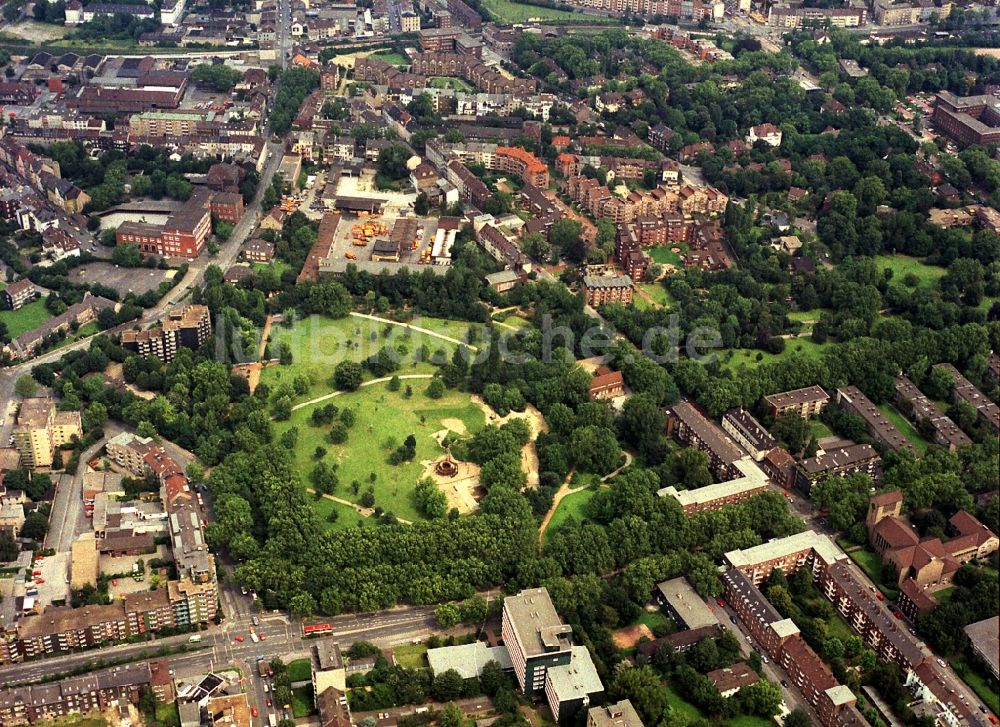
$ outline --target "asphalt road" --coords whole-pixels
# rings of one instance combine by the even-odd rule
[[[259,613],[261,624],[258,629],[266,638],[254,644],[249,636],[252,615],[244,614],[201,633],[202,643],[190,645],[197,650],[166,657],[174,670],[190,673],[215,669],[256,659],[259,655],[269,658],[307,653],[312,641],[302,639],[299,625],[281,614]],[[330,638],[345,647],[355,641],[364,640],[386,647],[408,643],[415,639],[424,640],[437,630],[432,607],[401,607],[391,610],[368,614],[345,615],[328,619],[334,629]],[[76,653],[58,655],[30,662],[0,666],[0,683],[8,684],[37,681],[53,675],[93,664],[97,660],[155,658],[160,645],[175,647],[189,643],[189,635],[181,635],[147,642],[120,645]],[[237,635],[243,637],[242,643],[236,640]]]

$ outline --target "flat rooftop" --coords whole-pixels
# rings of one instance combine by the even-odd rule
[[[800,533],[782,538],[777,538],[763,544],[746,549],[730,551],[724,554],[724,561],[735,568],[743,568],[783,558],[802,551],[811,550],[829,565],[847,557],[843,552],[830,538],[808,529]]]
[[[526,589],[515,596],[504,598],[504,608],[523,652],[526,657],[538,656],[549,653],[566,651],[571,648],[570,637],[573,629],[564,623],[556,611],[545,588]]]

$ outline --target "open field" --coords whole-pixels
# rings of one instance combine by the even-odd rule
[[[333,319],[314,315],[296,322],[290,330],[279,324],[271,328],[270,356],[277,357],[277,342],[287,342],[291,348],[293,359],[290,366],[269,366],[262,371],[261,380],[273,388],[302,374],[308,375],[311,383],[310,390],[298,400],[305,401],[334,391],[329,382],[336,364],[346,360],[361,362],[376,354],[387,345],[398,352],[400,364],[399,374],[433,373],[437,367],[427,362],[414,360],[414,354],[425,344],[432,354],[441,349],[449,361],[456,345],[436,337],[405,329],[401,326],[352,317]],[[464,340],[467,324],[453,321],[439,321],[435,319],[419,319],[415,324],[444,333],[459,340]]]
[[[738,369],[742,364],[752,368],[761,364],[770,363],[797,354],[810,357],[820,357],[830,344],[816,344],[811,339],[803,337],[786,340],[786,349],[780,354],[773,354],[756,349],[738,349],[722,350],[717,353],[723,367],[733,370]]]
[[[654,611],[643,611],[642,615],[637,619],[636,623],[641,624],[646,626],[655,633],[655,629],[666,625],[668,620],[662,611],[658,609]]]
[[[328,451],[323,461],[336,466],[339,483],[333,495],[357,503],[366,489],[371,488],[375,495],[375,506],[408,520],[421,520],[413,502],[412,490],[425,469],[421,462],[435,460],[445,452],[432,435],[447,428],[460,433],[477,431],[484,426],[484,413],[461,392],[449,391],[438,401],[426,397],[427,380],[410,380],[397,392],[388,391],[387,384],[380,383],[330,399],[341,410],[354,409],[357,423],[350,429],[347,442],[340,445],[329,444],[326,437],[329,426],[314,427],[308,418],[319,404],[307,406],[293,412],[290,420],[275,424],[279,434],[293,426],[299,430],[293,459],[299,467],[300,483],[310,487],[309,475],[316,462],[314,452],[319,445]],[[394,466],[388,463],[388,457],[412,433],[416,440],[416,455],[412,461]],[[336,528],[350,524],[352,517],[343,506]],[[412,396],[407,399],[405,392],[407,385],[412,386]],[[360,484],[356,494],[352,487],[354,480]]]
[[[483,0],[483,6],[501,22],[518,23],[528,22],[531,18],[537,18],[543,21],[553,21],[562,22],[567,21],[599,23],[613,23],[613,19],[598,16],[586,15],[550,8],[522,4],[506,0]]]
[[[582,523],[586,518],[584,511],[587,502],[592,498],[597,490],[593,488],[587,488],[564,497],[553,514],[546,530],[546,538],[571,517],[575,519],[577,523]]]
[[[945,269],[937,266],[928,265],[916,258],[903,255],[882,255],[875,258],[876,262],[880,270],[891,269],[893,273],[892,282],[902,285],[905,276],[911,272],[919,278],[919,286],[932,287],[946,273]]]
[[[405,668],[414,669],[428,668],[429,666],[426,654],[428,649],[426,644],[406,644],[393,649],[393,655],[397,663]]]
[[[51,317],[45,306],[44,299],[39,299],[27,304],[15,311],[4,310],[0,312],[0,322],[6,324],[10,338],[15,338],[23,333],[35,329]]]
[[[73,29],[67,26],[37,22],[33,20],[23,20],[6,28],[5,32],[22,39],[35,43],[41,43],[61,39]]]
[[[879,408],[889,421],[897,427],[903,434],[914,446],[920,454],[924,454],[928,447],[927,441],[922,438],[914,427],[900,412],[890,405],[886,403],[878,406]]]

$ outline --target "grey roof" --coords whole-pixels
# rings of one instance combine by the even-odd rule
[[[657,589],[671,609],[673,609],[684,622],[687,628],[692,629],[718,624],[718,620],[707,606],[704,601],[694,590],[684,577],[680,577],[657,584]]]
[[[600,707],[594,707],[589,710],[587,723],[592,727],[643,727],[641,720],[632,704],[627,698],[619,702]]]
[[[570,664],[547,668],[547,677],[558,700],[561,703],[579,700],[591,695],[603,692],[604,688],[588,650],[585,646],[573,646]]]
[[[964,630],[978,652],[987,660],[994,674],[1000,669],[1000,638],[998,634],[1000,630],[1000,616],[993,617],[967,625]]]
[[[485,665],[491,661],[497,661],[504,670],[512,669],[512,663],[506,646],[488,647],[485,643],[478,641],[472,644],[459,645],[428,650],[427,657],[432,673],[436,675],[450,669],[455,670],[465,679],[472,679],[480,676]]]
[[[568,651],[571,647],[569,641],[573,629],[564,623],[557,613],[545,588],[527,589],[516,595],[504,599],[504,608],[523,653],[526,657],[539,656],[547,653]]]

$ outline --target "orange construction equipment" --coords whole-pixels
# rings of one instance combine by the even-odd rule
[[[346,253],[345,251],[345,258],[352,260],[357,260],[357,255],[351,251],[347,251]]]

